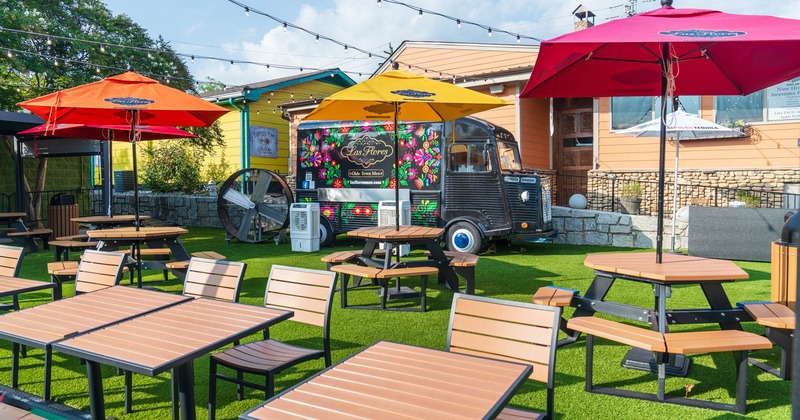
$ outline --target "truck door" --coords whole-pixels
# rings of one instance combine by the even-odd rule
[[[448,144],[447,159],[447,171],[445,180],[444,203],[443,219],[447,222],[459,218],[467,218],[483,223],[488,231],[510,227],[510,217],[506,208],[500,178],[500,171],[493,162],[495,162],[490,145],[485,142],[465,142]]]

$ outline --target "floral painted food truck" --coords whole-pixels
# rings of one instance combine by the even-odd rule
[[[410,201],[410,224],[446,228],[447,249],[462,252],[477,253],[492,240],[541,241],[554,236],[556,232],[552,227],[550,194],[537,174],[522,170],[516,141],[509,131],[479,119],[468,117],[446,122],[401,122],[398,132],[399,176],[394,178],[395,147],[392,122],[366,121],[326,121],[301,123],[298,128],[298,168],[296,190],[297,200],[318,202],[320,206],[321,245],[331,245],[336,235],[361,227],[378,225],[379,202],[388,201],[394,206],[396,182],[400,184],[400,201]]]

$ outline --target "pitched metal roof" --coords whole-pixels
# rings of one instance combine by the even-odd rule
[[[203,93],[199,96],[208,101],[215,101],[233,99],[245,99],[249,101],[256,101],[264,93],[277,90],[304,83],[314,81],[319,81],[347,88],[357,83],[338,68],[336,69],[320,70],[309,73],[305,73],[273,79],[244,85],[235,86]]]

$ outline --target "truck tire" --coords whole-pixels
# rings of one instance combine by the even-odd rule
[[[447,232],[447,248],[451,251],[476,254],[483,248],[482,237],[477,227],[468,222],[458,222],[450,226]]]
[[[320,247],[329,247],[334,245],[336,235],[334,233],[334,232],[330,222],[326,217],[320,216],[319,226],[320,232]]]

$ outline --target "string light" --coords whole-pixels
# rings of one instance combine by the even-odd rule
[[[193,63],[195,62],[195,58],[194,55],[191,55],[191,62]]]
[[[459,28],[460,29],[462,25],[461,26],[461,21],[460,19],[456,19],[457,28]]]
[[[8,58],[13,58],[13,52],[12,54],[11,50],[8,50],[6,55],[7,55]]]
[[[287,24],[285,21],[283,24],[283,32],[287,32]]]
[[[105,47],[102,43],[100,46],[100,51],[103,53],[107,52],[106,51]]]
[[[492,37],[492,30],[490,27],[488,30],[488,37]]]
[[[250,16],[250,12],[249,7],[245,6],[245,13],[246,17],[249,17]]]
[[[420,9],[419,10],[418,18],[421,19],[423,18],[423,11],[424,10]]]
[[[317,43],[318,44],[320,39],[319,35],[316,35],[315,43]]]
[[[381,8],[382,4],[381,0],[377,0],[377,4],[379,8],[380,6]]]
[[[52,45],[52,41],[51,38],[48,37],[46,40],[46,45],[48,45],[48,46]]]

